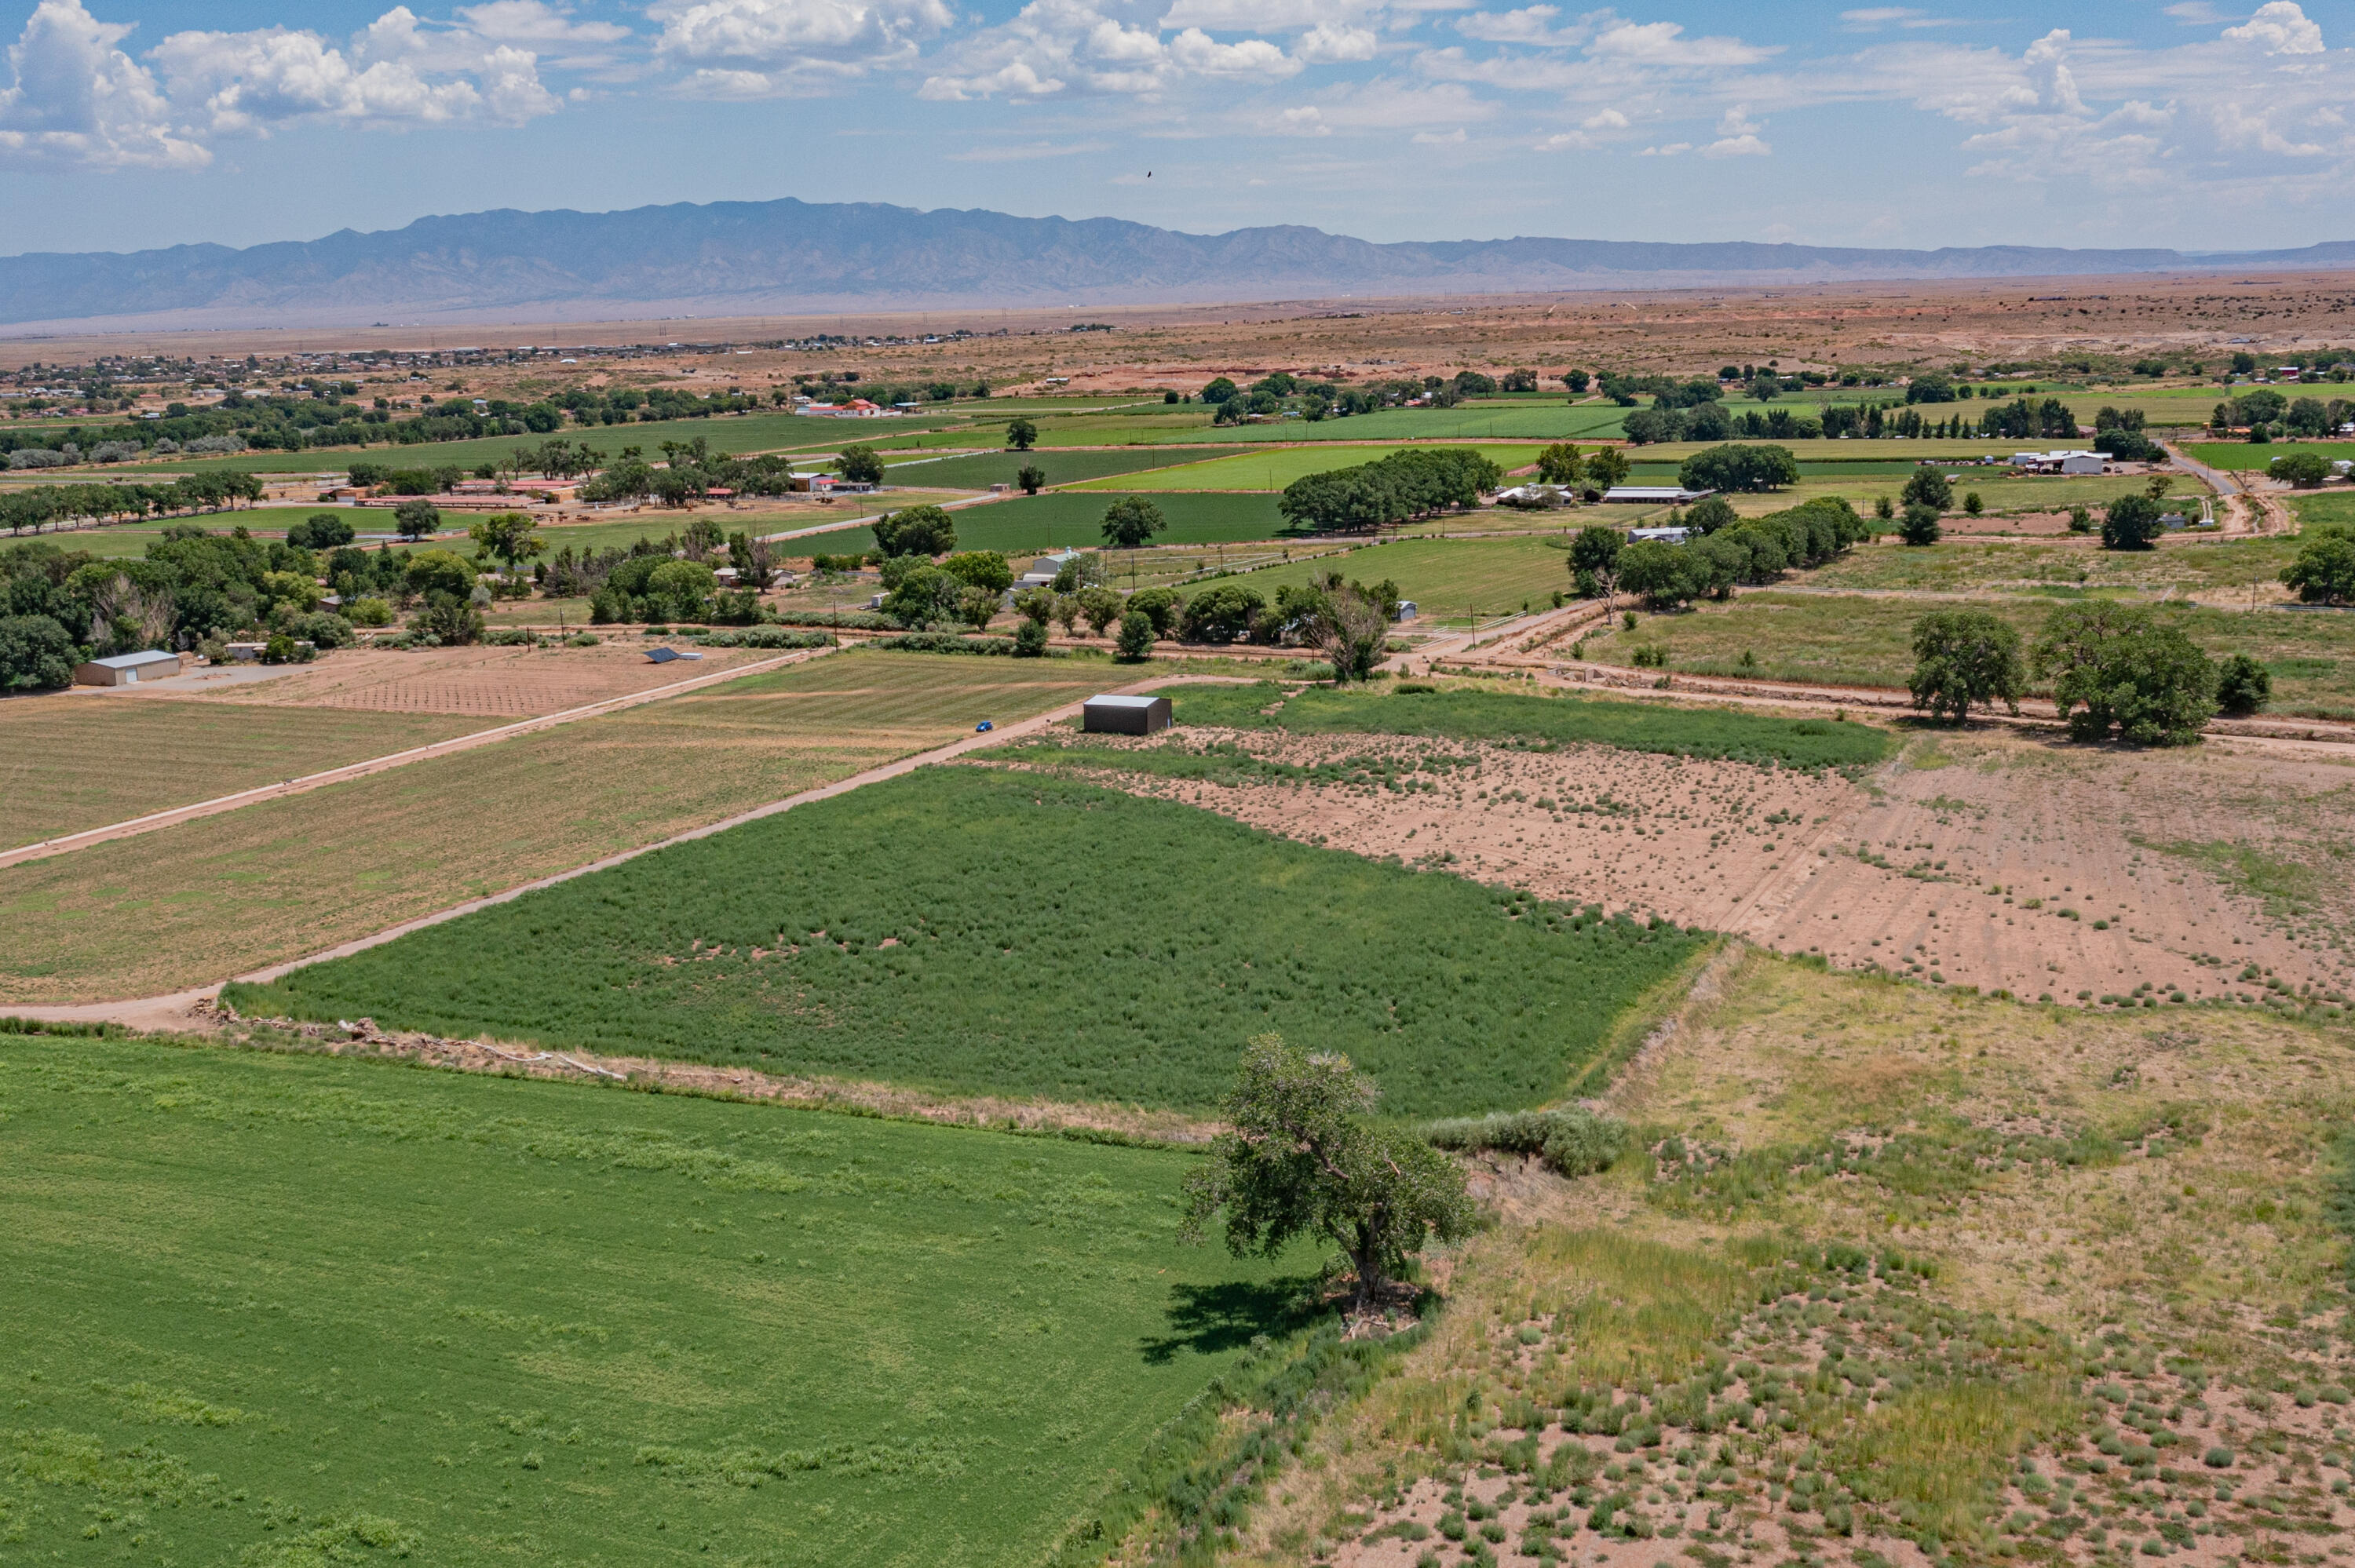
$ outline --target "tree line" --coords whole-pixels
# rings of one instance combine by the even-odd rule
[[[1467,509],[1502,483],[1502,470],[1493,461],[1468,449],[1409,449],[1368,463],[1306,475],[1287,484],[1278,502],[1279,512],[1294,528],[1316,531],[1366,531],[1451,509]]]
[[[209,471],[159,484],[96,482],[33,486],[0,494],[0,519],[12,535],[74,523],[92,523],[218,512],[261,500],[264,487],[254,475]]]
[[[1571,541],[1569,569],[1580,596],[1608,599],[1622,591],[1637,594],[1654,609],[1673,609],[1702,598],[1729,599],[1736,587],[1769,584],[1788,571],[1821,565],[1870,537],[1871,528],[1843,499],[1825,497],[1757,518],[1741,519],[1722,496],[1710,496],[1674,517],[1696,535],[1681,545],[1648,540],[1628,542],[1621,531],[1600,525],[1587,527]]]

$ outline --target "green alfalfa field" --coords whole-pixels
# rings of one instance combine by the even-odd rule
[[[1702,938],[1276,837],[1202,810],[1091,786],[955,766],[930,768],[634,861],[229,996],[248,1015],[375,1019],[382,1025],[938,1089],[1201,1110],[1216,1105],[1242,1040],[1271,1029],[1310,1049],[1344,1050],[1380,1080],[1391,1112],[1431,1116],[1535,1105],[1555,1098],[1603,1046],[1618,1014],[1695,951]]]
[[[1262,1332],[1285,1337],[1310,1255],[1270,1265],[1178,1244],[1176,1192],[1192,1154],[404,1066],[386,1061],[0,1033],[0,1563],[151,1564],[548,1563],[1006,1564],[1103,1550],[1133,1517],[1152,1439]]]

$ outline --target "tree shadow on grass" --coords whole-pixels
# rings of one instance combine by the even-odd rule
[[[1205,1286],[1173,1286],[1167,1316],[1168,1334],[1145,1340],[1140,1347],[1148,1364],[1164,1364],[1184,1351],[1211,1355],[1241,1348],[1256,1336],[1282,1337],[1327,1311],[1316,1276],[1305,1276],[1255,1283],[1228,1282]]]

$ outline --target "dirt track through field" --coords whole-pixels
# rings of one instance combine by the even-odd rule
[[[241,791],[0,853],[0,868],[64,853],[387,770],[582,719],[615,713],[623,709],[814,658],[834,650],[818,648],[736,665],[664,685],[604,699],[581,706]]]

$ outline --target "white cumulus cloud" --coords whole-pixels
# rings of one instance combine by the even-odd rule
[[[956,18],[943,0],[658,0],[646,14],[663,27],[655,46],[656,58],[698,68],[697,80],[739,80],[758,73],[779,87],[791,80],[856,76],[875,69],[913,64],[920,44],[947,30]]]
[[[1299,37],[1293,47],[1294,58],[1305,64],[1330,64],[1369,61],[1376,56],[1378,40],[1372,30],[1341,22],[1327,22],[1318,24]]]
[[[2268,54],[2306,55],[2324,53],[2326,48],[2320,26],[2305,16],[2301,6],[2293,0],[2268,0],[2243,25],[2224,29],[2223,38],[2257,44]]]
[[[1116,13],[1122,0],[1032,0],[1011,21],[965,38],[948,51],[943,68],[925,79],[919,92],[927,99],[953,101],[995,97],[1040,98],[1057,95],[1124,95],[1149,100],[1186,83],[1272,83],[1297,75],[1308,59],[1263,37],[1222,42],[1203,26],[1187,26],[1171,37],[1162,36],[1169,16],[1132,23]],[[1316,52],[1371,52],[1371,36],[1360,42],[1338,24],[1322,24]]]
[[[40,0],[16,42],[7,50],[7,85],[0,90],[0,164],[16,166],[103,170],[129,167],[186,168],[204,165],[211,155],[199,143],[174,130],[169,105],[152,74],[117,47],[133,29],[126,26],[100,23],[76,0]]]

